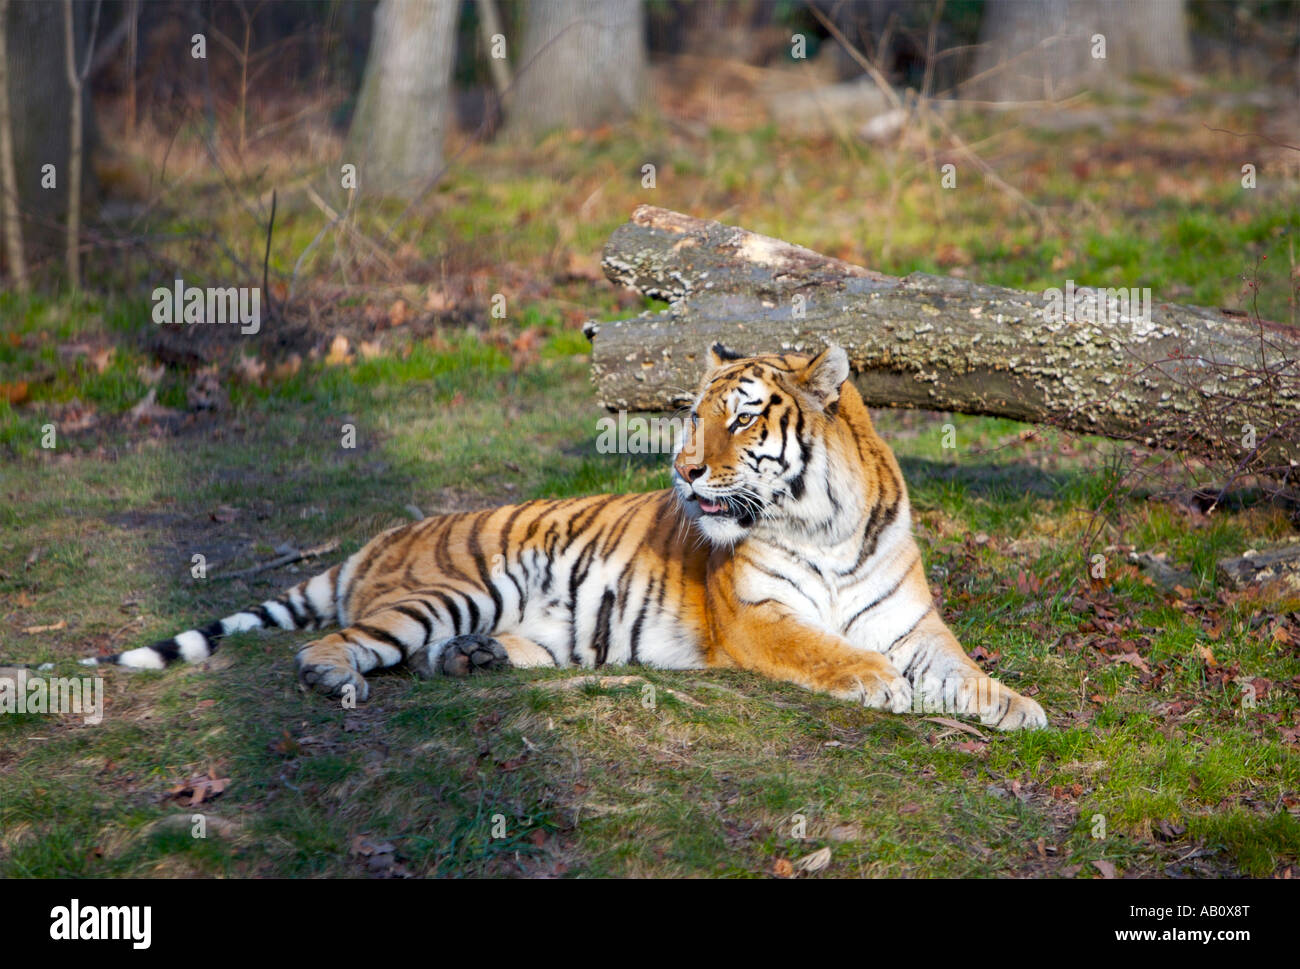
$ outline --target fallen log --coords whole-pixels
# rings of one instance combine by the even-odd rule
[[[611,282],[669,302],[668,310],[588,326],[597,399],[607,410],[658,411],[675,409],[690,399],[704,370],[705,349],[716,340],[743,354],[813,351],[832,341],[847,349],[858,387],[869,406],[915,408],[1006,417],[1218,458],[1253,472],[1292,478],[1300,458],[1300,330],[1227,311],[1151,301],[1148,292],[1075,290],[1072,280],[1042,294],[919,273],[895,278],[746,230],[643,205],[609,238],[602,263]]]
[[[1277,580],[1287,583],[1293,591],[1300,591],[1300,541],[1262,550],[1251,550],[1239,557],[1219,560],[1216,565],[1216,574],[1221,582],[1231,586],[1239,587],[1252,583],[1263,583]]]

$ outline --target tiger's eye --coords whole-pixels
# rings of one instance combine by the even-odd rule
[[[736,417],[736,422],[737,426],[742,427],[748,426],[754,419],[754,414],[744,414]]]

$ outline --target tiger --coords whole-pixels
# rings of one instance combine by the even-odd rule
[[[732,668],[749,671],[881,711],[946,711],[1004,730],[1047,727],[1043,707],[988,676],[966,653],[939,613],[914,536],[907,490],[895,455],[877,434],[862,397],[849,379],[848,354],[834,344],[817,353],[743,356],[714,343],[672,456],[671,487],[647,493],[544,499],[473,512],[434,516],[385,530],[345,561],[252,608],[155,643],[87,662],[157,670],[179,660],[197,664],[212,656],[222,637],[255,629],[332,630],[297,649],[296,666],[300,683],[329,696],[368,700],[370,672],[403,664],[420,677],[473,675],[509,668],[633,665],[670,669]]]

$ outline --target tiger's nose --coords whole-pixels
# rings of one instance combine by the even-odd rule
[[[676,469],[679,474],[684,479],[689,482],[693,482],[703,475],[707,470],[706,466],[697,464],[677,464]]]

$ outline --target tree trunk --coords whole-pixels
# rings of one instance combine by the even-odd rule
[[[518,60],[508,131],[530,136],[557,127],[589,129],[634,114],[644,96],[646,72],[643,13],[640,0],[536,0],[527,7],[522,56]]]
[[[1086,87],[1104,87],[1134,74],[1165,75],[1190,69],[1191,51],[1183,0],[988,0],[981,24],[980,51],[975,63],[975,77],[990,72],[961,93],[993,100],[1028,100],[1060,98]],[[1093,37],[1103,35],[1105,58],[1094,56],[1100,51]]]
[[[15,291],[25,293],[29,289],[19,207],[20,203],[14,163],[13,129],[9,98],[10,91],[7,46],[7,29],[9,0],[0,0],[0,218],[3,222],[3,250],[6,255],[8,274]]]
[[[76,291],[80,284],[80,221],[82,202],[82,178],[84,167],[84,132],[83,108],[86,103],[85,82],[92,63],[102,0],[95,0],[93,16],[88,44],[84,57],[79,60],[80,49],[77,38],[76,21],[72,0],[64,0],[65,65],[70,94],[68,177],[68,208],[65,255],[66,270],[71,288]]]
[[[71,92],[65,72],[64,5],[54,2],[17,2],[9,5],[7,28],[9,103],[13,133],[13,153],[18,197],[27,254],[32,261],[55,251],[67,235],[58,228],[67,213],[67,189],[69,182]],[[85,44],[88,6],[78,3],[74,39],[79,46]],[[83,91],[83,145],[90,148],[93,129],[88,93]],[[86,171],[82,189],[83,200],[93,196],[94,184]],[[48,178],[45,165],[54,165],[54,188],[42,183]]]
[[[443,168],[442,144],[452,117],[451,80],[455,57],[459,0],[381,0],[374,14],[374,31],[349,142],[349,153],[342,161],[356,163],[358,188],[364,193],[414,198]]]
[[[668,311],[588,326],[597,399],[609,410],[669,410],[691,399],[704,370],[705,349],[716,340],[743,354],[815,351],[831,341],[847,349],[859,388],[869,406],[917,408],[999,416],[1212,456],[1259,473],[1292,476],[1300,453],[1300,331],[1217,310],[1153,302],[1139,293],[1128,314],[1105,298],[1089,310],[1084,291],[1031,293],[917,273],[897,279],[751,232],[644,205],[606,243],[603,264],[609,280],[671,303]]]
[[[500,105],[504,105],[512,83],[508,58],[493,56],[494,37],[499,35],[504,38],[504,32],[495,0],[478,0],[478,9],[481,40]]]

